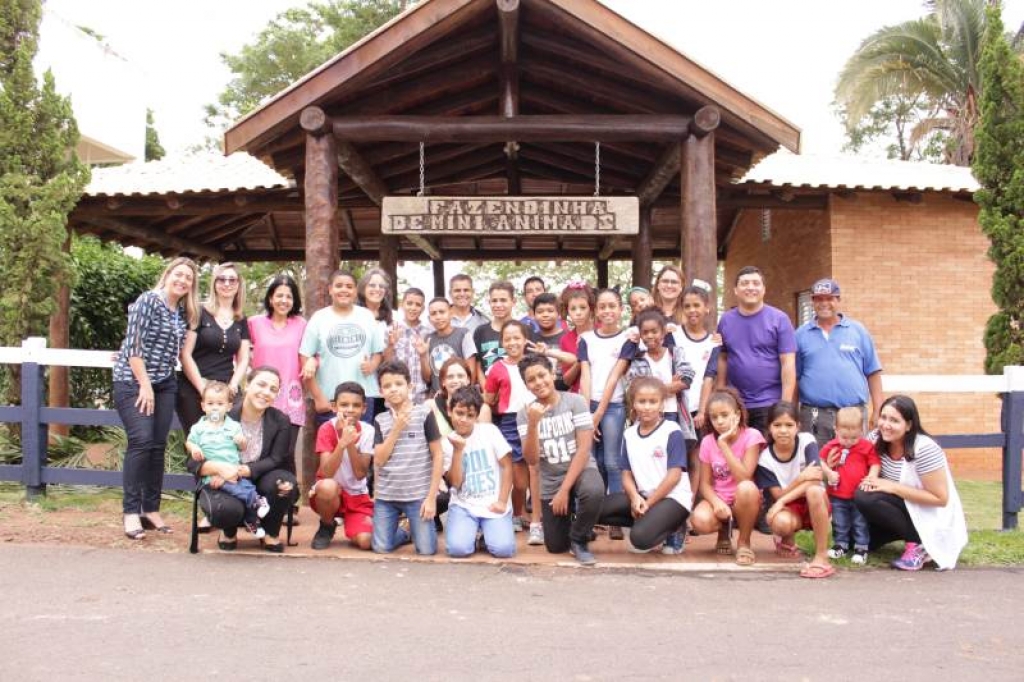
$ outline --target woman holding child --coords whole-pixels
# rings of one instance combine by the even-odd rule
[[[875,548],[896,540],[905,540],[905,549],[901,557],[892,562],[893,567],[901,570],[916,571],[933,560],[941,571],[954,568],[968,537],[963,509],[952,478],[945,453],[921,426],[918,410],[913,400],[905,395],[893,395],[881,404],[875,448],[881,460],[881,476],[865,478],[854,497],[855,505],[868,521],[870,532],[870,547]]]
[[[245,514],[244,505],[237,499],[220,490],[224,483],[244,478],[252,480],[261,496],[265,497],[270,507],[261,523],[266,535],[261,541],[264,551],[275,553],[284,552],[284,543],[278,538],[283,518],[289,507],[297,501],[298,489],[295,476],[287,470],[286,463],[291,454],[289,448],[291,424],[288,416],[272,406],[280,389],[280,378],[274,367],[256,367],[250,374],[240,403],[229,412],[229,416],[241,425],[245,446],[240,455],[239,466],[189,458],[186,466],[193,475],[211,477],[210,482],[201,489],[199,502],[210,523],[222,531],[217,547],[227,552],[237,547],[237,529]]]

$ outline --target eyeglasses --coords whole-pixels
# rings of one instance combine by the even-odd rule
[[[233,285],[238,283],[240,281],[238,277],[219,276],[215,278],[215,282],[223,284]]]
[[[366,284],[366,289],[377,289],[386,290],[387,286],[384,284],[374,282],[370,282]]]

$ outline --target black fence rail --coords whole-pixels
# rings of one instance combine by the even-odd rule
[[[46,339],[33,337],[24,341],[21,347],[0,348],[0,363],[21,365],[21,406],[0,406],[0,423],[20,423],[23,456],[21,465],[0,465],[0,481],[17,481],[23,484],[29,497],[45,493],[46,484],[70,484],[121,487],[122,471],[47,466],[50,424],[122,427],[117,411],[106,409],[69,408],[49,408],[44,403],[44,370],[48,366],[89,367],[112,367],[112,352],[46,348]],[[988,434],[956,434],[935,436],[936,441],[945,449],[999,448],[1002,452],[1002,529],[1016,529],[1024,495],[1022,488],[1022,452],[1024,448],[1024,367],[1006,367],[1003,375],[946,376],[942,375],[890,375],[882,378],[885,392],[987,393],[1000,395],[1002,400],[1001,432]],[[195,483],[192,476],[180,474],[164,474],[164,488],[171,490],[193,490]],[[180,427],[175,417],[172,428]]]

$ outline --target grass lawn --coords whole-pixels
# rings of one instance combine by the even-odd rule
[[[1024,565],[1024,534],[1020,530],[1001,532],[1002,508],[1002,487],[1000,482],[986,481],[961,481],[956,483],[965,512],[970,536],[969,543],[960,556],[958,566],[991,566]],[[870,554],[868,566],[885,567],[902,552],[902,543],[892,543]],[[808,530],[798,534],[797,543],[806,552],[813,554],[814,547],[813,536]],[[850,567],[849,558],[834,561],[837,566]]]
[[[19,484],[6,482],[0,484],[0,504],[21,503],[33,504],[43,511],[71,510],[86,511],[95,511],[108,506],[113,503],[119,503],[122,496],[121,489],[90,486],[50,485],[45,496],[36,498],[30,503],[26,503],[24,487]],[[176,491],[169,491],[164,493],[161,506],[163,510],[190,519],[191,509],[191,493]]]

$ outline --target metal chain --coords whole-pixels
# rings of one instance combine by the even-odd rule
[[[425,143],[421,141],[419,144],[419,189],[418,196],[425,196]]]
[[[594,196],[600,196],[600,173],[601,169],[600,160],[600,150],[601,146],[599,141],[595,141],[595,185]]]

